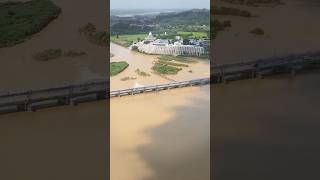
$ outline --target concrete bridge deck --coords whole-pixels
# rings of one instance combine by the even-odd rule
[[[76,85],[45,89],[13,93],[4,94],[0,95],[0,114],[16,112],[25,111],[35,111],[39,109],[58,106],[67,105],[77,105],[84,102],[96,101],[110,98],[137,94],[151,92],[160,91],[169,89],[178,88],[189,86],[202,85],[210,83],[210,78],[205,78],[201,79],[196,79],[188,81],[177,82],[152,86],[148,86],[135,88],[126,89],[115,91],[110,92],[109,87],[109,80],[106,80]]]
[[[39,109],[64,105],[76,105],[83,102],[95,101],[110,98],[144,93],[151,92],[155,92],[169,89],[208,84],[225,83],[231,81],[260,77],[282,73],[290,73],[294,74],[300,71],[316,69],[320,69],[320,53],[310,53],[306,54],[292,55],[285,57],[264,59],[252,61],[240,62],[228,64],[211,64],[211,77],[186,81],[163,84],[152,86],[140,87],[120,90],[110,92],[109,80],[103,80],[75,85],[53,88],[12,93],[0,94],[0,114],[13,112],[28,111],[35,111]]]

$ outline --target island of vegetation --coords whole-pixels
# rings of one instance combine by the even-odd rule
[[[265,33],[263,29],[259,28],[255,28],[249,32],[256,35],[264,35]]]
[[[212,11],[214,15],[219,15],[234,16],[249,17],[253,17],[252,13],[246,10],[242,10],[237,8],[226,7],[222,6],[211,6]]]
[[[108,45],[109,41],[109,36],[108,32],[104,31],[97,31],[96,27],[91,23],[90,22],[79,28],[79,33],[86,36],[88,40],[92,43],[100,46],[104,46],[104,47]]]
[[[252,6],[256,7],[263,6],[270,6],[283,5],[284,3],[283,1],[279,0],[220,0],[222,1],[234,4],[241,5]]]
[[[147,77],[145,76],[149,76],[151,75],[147,73],[143,71],[142,72],[139,68],[134,71],[140,76]]]
[[[183,69],[181,68],[179,68],[169,65],[158,62],[156,62],[154,66],[152,68],[155,72],[160,74],[171,75],[176,74],[181,70]]]
[[[40,32],[44,28],[62,12],[61,8],[57,7],[54,3],[49,0],[30,0],[25,2],[13,1],[9,1],[4,3],[0,3],[0,47],[10,47],[25,41],[25,39],[36,33]]]
[[[46,61],[59,58],[62,57],[76,57],[86,55],[86,53],[82,51],[79,52],[71,50],[65,51],[64,51],[61,49],[47,49],[45,50],[35,54],[34,59],[40,61]]]
[[[111,62],[110,65],[110,76],[114,76],[120,73],[126,69],[129,65],[126,61],[121,61],[119,62]]]

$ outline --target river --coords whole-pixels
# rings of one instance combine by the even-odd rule
[[[74,179],[80,180],[97,179],[107,179],[106,171],[107,165],[107,149],[106,145],[108,141],[106,132],[107,122],[102,119],[108,119],[108,103],[103,101],[72,107],[66,106],[42,110],[35,113],[27,112],[4,115],[0,115],[0,172],[0,179],[15,180],[25,179],[30,180],[44,179],[48,180],[63,179],[67,180]],[[105,5],[103,1],[95,3],[89,0],[80,0],[76,2],[68,0],[52,0],[63,10],[62,14],[39,33],[22,43],[13,47],[0,49],[0,93],[51,87],[77,83],[106,77],[107,71],[106,49],[92,44],[84,37],[78,33],[78,28],[89,22],[93,22],[99,31],[105,28]],[[88,55],[78,58],[61,58],[46,62],[38,62],[33,59],[34,54],[47,48],[61,48],[65,50],[85,51]],[[7,0],[0,0],[1,3]]]
[[[190,63],[186,64],[190,67],[184,67],[179,73],[175,75],[171,75],[161,76],[153,73],[152,68],[154,61],[156,61],[159,56],[153,55],[148,55],[133,51],[128,48],[123,47],[113,43],[110,43],[110,52],[114,55],[111,59],[111,62],[124,61],[128,62],[129,67],[119,74],[111,78],[111,90],[123,89],[142,86],[154,85],[168,83],[178,81],[192,80],[193,79],[209,77],[210,73],[209,59],[192,58],[191,60],[197,61],[197,63]],[[135,72],[136,68],[149,74],[150,76],[146,77],[140,76]],[[125,77],[137,78],[133,80],[124,81],[120,80]],[[192,73],[189,72],[192,71]]]
[[[111,99],[110,103],[111,123],[110,127],[111,131],[111,149],[110,153],[111,177],[112,180],[159,180],[163,179],[172,180],[180,179],[191,180],[199,178],[203,180],[209,179],[210,151],[210,118],[209,114],[210,102],[210,90],[209,86],[199,87],[185,88],[156,93],[138,95],[130,97],[116,98]],[[111,43],[110,52],[115,56],[111,58],[111,62],[119,61],[123,60],[129,62],[129,67],[123,72],[111,78],[111,90],[143,86],[207,77],[209,76],[209,60],[197,59],[198,63],[192,64],[178,73],[178,75],[162,76],[152,73],[151,67],[158,56],[147,55],[131,51],[127,48]],[[134,72],[137,68],[150,74],[150,77],[140,77]],[[129,81],[120,81],[124,77],[136,77],[137,79]],[[190,69],[194,73],[188,73]]]
[[[319,179],[317,164],[320,159],[319,153],[320,145],[317,140],[319,136],[320,116],[319,110],[320,106],[319,86],[320,78],[320,72],[312,72],[292,77],[290,75],[268,78],[261,80],[247,80],[235,82],[225,85],[214,86],[211,98],[212,104],[212,133],[214,168],[213,166],[214,179],[241,179],[253,180],[286,179]],[[320,46],[320,26],[316,21],[320,17],[319,2],[308,0],[300,1],[288,0],[284,6],[272,8],[248,8],[260,16],[256,19],[233,18],[233,29],[222,33],[215,43],[216,62],[220,63],[237,61],[247,59],[253,59],[262,57],[309,51],[318,51]],[[266,30],[266,37],[254,37],[247,32],[254,27],[260,27]],[[235,32],[239,35],[234,36]]]
[[[211,102],[212,106],[212,138],[215,163],[215,176],[220,179],[318,179],[317,164],[320,160],[318,143],[319,132],[320,106],[319,85],[320,73],[309,73],[294,77],[285,76],[256,80],[241,81],[213,87]],[[209,179],[209,117],[210,93],[209,86],[172,90],[158,93],[111,99],[111,172],[112,180],[175,180],[179,179],[190,180],[199,179],[204,180]],[[82,180],[104,178],[105,174],[105,133],[106,121],[101,120],[109,116],[106,101],[84,104],[77,107],[62,107],[43,110],[33,113],[20,113],[0,116],[0,144],[1,168],[0,179],[18,180],[23,179],[75,179]],[[1,70],[1,83],[4,90],[31,87],[41,87],[81,80],[81,68],[70,72],[68,67],[80,67],[64,61],[54,62],[44,65],[35,65],[35,70],[27,64],[37,64],[30,58],[22,59],[18,61],[7,61]],[[278,45],[277,54],[291,52],[296,49],[303,50],[315,50],[319,41],[315,32],[319,32],[318,25],[312,17],[320,11],[312,11],[316,6],[300,5],[289,11],[303,14],[305,18],[293,13],[293,17],[298,17],[299,21],[292,20],[290,24],[311,24],[312,29],[301,28],[293,40],[285,41],[280,45],[275,41],[272,45]],[[258,39],[253,37],[254,45],[247,47],[237,43],[216,44],[215,48],[221,48],[217,55],[219,63],[237,61],[239,57],[259,57],[259,52],[266,51],[265,55],[273,54],[271,41],[268,47]],[[65,11],[69,12],[69,20],[55,23],[66,24],[72,23],[72,18],[79,19],[79,14],[83,15],[84,21],[73,26],[73,34],[79,25],[91,20],[86,15],[86,9],[94,4],[89,1],[76,12],[73,3],[69,3]],[[44,42],[47,37],[59,45],[56,31],[48,29],[26,43]],[[91,72],[104,76],[103,60],[92,62],[88,58],[82,67],[91,67]],[[19,52],[13,56],[15,49],[0,50],[1,57],[19,56]],[[25,55],[32,46],[22,44],[17,46]],[[7,77],[22,71],[27,79],[15,76]],[[104,51],[99,49],[99,56],[103,57]],[[238,38],[230,42],[241,42],[241,37]],[[45,35],[48,30],[53,37]],[[95,46],[88,45],[94,52]],[[56,1],[62,4],[68,1]],[[220,40],[228,36],[222,35]],[[301,47],[299,42],[305,42]],[[65,82],[64,77],[70,78]],[[304,36],[298,36],[301,32]],[[316,39],[310,39],[311,35]]]

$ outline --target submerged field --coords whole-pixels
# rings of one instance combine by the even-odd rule
[[[31,0],[26,2],[10,2],[0,3],[0,47],[6,47],[15,45],[24,41],[28,37],[40,31],[61,13],[62,10],[52,2],[49,0]]]

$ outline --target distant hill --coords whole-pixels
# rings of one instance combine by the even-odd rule
[[[163,13],[159,15],[155,18],[155,22],[159,24],[164,24],[176,26],[179,25],[209,25],[210,23],[210,11],[207,9],[192,9],[194,10],[190,10],[176,13]]]
[[[112,35],[119,34],[132,34],[147,33],[151,31],[156,32],[166,31],[167,32],[171,30],[178,31],[202,31],[203,29],[202,25],[207,25],[205,26],[210,27],[210,11],[207,9],[194,9],[192,10],[182,11],[176,12],[162,13],[158,15],[154,16],[145,16],[139,15],[131,17],[125,17],[111,16],[110,21],[110,29]]]

